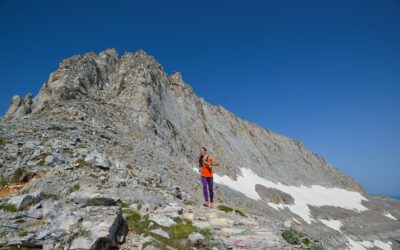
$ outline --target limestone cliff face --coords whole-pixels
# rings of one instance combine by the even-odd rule
[[[175,73],[168,77],[160,64],[152,57],[141,50],[133,54],[128,52],[120,58],[114,49],[109,49],[99,54],[89,53],[82,56],[74,56],[61,62],[58,70],[52,73],[42,89],[32,103],[32,94],[27,95],[23,100],[15,96],[6,117],[19,116],[31,113],[38,113],[43,110],[51,103],[63,102],[74,99],[85,98],[92,101],[101,100],[112,103],[126,109],[129,116],[127,122],[135,123],[138,127],[150,129],[160,134],[174,149],[183,154],[182,157],[192,160],[193,156],[201,145],[206,145],[223,163],[220,173],[235,177],[239,168],[244,167],[251,168],[259,175],[273,181],[294,185],[306,185],[319,184],[329,187],[341,187],[362,192],[362,188],[357,183],[333,168],[321,157],[307,150],[302,143],[280,135],[239,118],[221,106],[213,106],[209,104],[202,98],[197,97],[189,85],[184,82],[180,73]]]
[[[195,94],[179,72],[168,75],[157,60],[142,50],[121,56],[113,49],[108,49],[98,54],[90,53],[63,60],[56,71],[52,74],[34,99],[30,93],[23,99],[15,95],[5,116],[0,123],[4,132],[0,134],[5,143],[0,174],[9,178],[17,167],[26,166],[35,173],[46,172],[40,179],[30,182],[24,188],[25,192],[37,190],[59,194],[68,200],[71,194],[68,190],[73,183],[80,183],[81,188],[90,193],[101,192],[128,202],[155,202],[170,201],[163,192],[176,194],[178,189],[179,199],[192,203],[200,202],[201,198],[197,173],[192,169],[197,167],[198,149],[204,145],[222,166],[214,168],[218,185],[217,196],[219,201],[231,204],[265,219],[277,228],[288,218],[298,218],[304,231],[324,237],[330,246],[349,246],[347,235],[358,235],[360,240],[373,237],[373,233],[356,229],[345,233],[332,229],[316,230],[316,226],[326,228],[325,219],[340,220],[345,224],[356,218],[360,225],[364,222],[382,230],[383,240],[399,234],[398,221],[390,221],[383,225],[378,217],[372,220],[367,211],[389,212],[400,217],[400,211],[392,208],[395,203],[387,202],[386,210],[378,207],[379,199],[367,195],[359,184],[330,165],[323,158],[308,150],[301,143],[239,118],[221,106],[213,106]],[[86,164],[105,171],[100,184],[91,179],[96,174],[93,170],[79,167]],[[150,192],[139,184],[150,181],[156,188]],[[165,184],[164,190],[156,189]],[[12,154],[13,150],[21,153]]]

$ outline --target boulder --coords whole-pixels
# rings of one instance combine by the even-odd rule
[[[14,205],[18,211],[22,210],[31,205],[40,202],[44,197],[43,193],[41,191],[37,191],[30,194],[21,195],[13,197],[7,202],[7,204]]]

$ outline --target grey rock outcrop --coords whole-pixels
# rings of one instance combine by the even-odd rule
[[[30,93],[29,93],[22,99],[18,96],[17,95],[12,98],[11,104],[6,113],[5,116],[22,116],[31,113],[32,109],[32,103],[33,103],[32,99],[33,95]]]

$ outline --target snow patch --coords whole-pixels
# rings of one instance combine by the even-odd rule
[[[326,220],[320,219],[318,220],[327,226],[331,228],[340,232],[342,231],[340,229],[343,224],[342,223],[340,220]]]
[[[396,218],[392,215],[390,213],[386,213],[383,215],[391,219],[396,220],[398,219]]]
[[[373,241],[356,241],[352,239],[341,231],[342,222],[339,220],[327,220],[319,219],[320,222],[333,229],[338,231],[346,237],[348,241],[347,245],[348,249],[353,250],[366,250],[374,247],[379,248],[385,250],[390,250],[392,249],[391,245],[392,243],[390,242],[386,243],[382,241],[378,240]]]
[[[355,241],[348,237],[347,238],[349,242],[347,245],[351,250],[366,250],[370,248],[374,248],[375,247],[384,250],[390,250],[392,249],[391,245],[392,243],[390,242],[386,243],[379,240],[376,240],[372,242],[370,241]]]
[[[219,184],[225,185],[232,189],[242,193],[249,198],[256,200],[262,199],[256,191],[255,186],[258,184],[270,188],[274,188],[291,195],[294,200],[294,204],[290,205],[286,204],[277,204],[269,203],[267,204],[277,210],[287,208],[293,213],[298,215],[302,218],[309,224],[315,220],[311,218],[309,206],[333,206],[360,212],[368,209],[361,204],[361,201],[368,200],[359,193],[338,188],[329,188],[317,185],[313,185],[309,187],[305,186],[289,186],[279,183],[272,182],[260,177],[250,169],[246,168],[241,168],[241,174],[237,176],[237,180],[234,180],[227,176],[220,176],[214,173],[214,181]],[[193,168],[194,171],[198,172],[197,168]]]

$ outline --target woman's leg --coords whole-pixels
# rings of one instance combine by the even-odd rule
[[[213,189],[213,177],[207,177],[208,186],[210,194],[210,202],[213,203],[214,194]]]
[[[203,176],[201,177],[202,181],[203,193],[205,201],[206,201],[207,204],[208,202],[208,197],[207,182],[207,177],[203,177]]]

